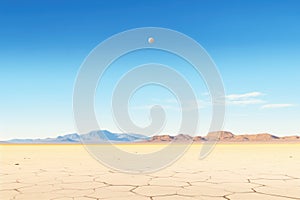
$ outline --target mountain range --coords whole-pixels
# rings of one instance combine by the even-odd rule
[[[278,137],[268,133],[252,134],[235,135],[232,133],[227,131],[209,132],[205,137],[199,136],[195,136],[193,137],[189,135],[181,134],[175,136],[167,135],[158,135],[150,137],[145,136],[140,134],[124,133],[113,133],[106,130],[98,131],[92,131],[86,134],[80,135],[76,133],[59,136],[55,138],[35,139],[15,139],[4,141],[0,141],[0,143],[18,143],[16,144],[27,143],[43,144],[52,143],[57,144],[61,143],[63,144],[68,143],[73,144],[82,143],[105,143],[109,141],[115,143],[144,142],[151,143],[172,142],[170,141],[185,142],[190,141],[199,142],[212,141],[216,140],[220,142],[279,142],[300,142],[300,136],[290,136]]]
[[[4,141],[0,141],[3,143],[56,143],[54,144],[61,143],[103,143],[108,142],[108,140],[112,142],[130,142],[143,141],[149,139],[146,136],[138,134],[127,134],[123,133],[121,134],[115,133],[105,130],[99,131],[101,130],[96,130],[98,131],[92,131],[88,133],[80,135],[76,133],[59,136],[55,138],[35,139],[15,139]]]
[[[290,136],[278,137],[268,133],[251,134],[235,135],[233,133],[226,131],[220,131],[216,132],[212,132],[208,133],[205,137],[200,136],[190,137],[192,136],[180,134],[176,136],[164,135],[159,135],[151,137],[148,141],[151,142],[169,142],[174,140],[181,141],[187,141],[192,140],[195,142],[216,141],[214,140],[221,142],[230,142],[228,143],[235,142],[287,142],[300,142],[300,137],[298,136]]]

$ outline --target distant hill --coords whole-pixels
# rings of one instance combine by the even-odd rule
[[[85,142],[86,143],[104,143],[109,141],[114,142],[133,142],[137,141],[146,140],[149,138],[145,136],[138,134],[123,134],[113,133],[106,130],[102,130],[104,131],[92,131],[86,134],[80,135],[76,133],[59,136],[55,138],[35,139],[14,139],[6,141],[0,142],[3,143],[19,143],[17,144],[26,143],[40,143],[44,144],[49,143],[75,143],[73,144]]]
[[[279,140],[282,138],[266,133],[252,134],[236,135],[232,134],[234,133],[223,131],[220,132],[213,132],[208,134],[205,138],[205,139],[209,140],[213,140],[214,138],[218,138],[219,141],[238,142],[249,141],[257,141],[255,142],[268,141]],[[219,139],[218,137],[219,135]]]
[[[217,141],[220,142],[273,142],[300,142],[300,137],[298,136],[290,136],[278,137],[268,133],[251,134],[235,135],[233,133],[226,131],[217,131],[219,132],[214,132],[208,133],[205,137],[199,136],[192,137],[188,135],[184,135],[182,134],[175,136],[163,135],[159,135],[151,137],[148,141],[149,142],[169,142],[174,140],[177,141],[189,141],[193,140],[195,142]]]
[[[268,133],[250,134],[235,135],[231,132],[225,131],[212,132],[203,137],[201,136],[197,136],[193,137],[189,135],[181,134],[175,136],[167,135],[157,135],[150,137],[145,136],[140,134],[113,133],[106,130],[98,131],[92,131],[86,134],[80,135],[76,133],[59,136],[55,138],[35,139],[14,139],[6,141],[0,141],[0,143],[13,143],[17,144],[28,143],[39,144],[37,143],[45,144],[49,143],[60,144],[67,144],[92,143],[105,143],[109,141],[115,143],[138,142],[157,143],[161,143],[174,141],[179,142],[206,142],[213,141],[234,143],[235,142],[300,142],[300,136],[290,136],[278,137]]]

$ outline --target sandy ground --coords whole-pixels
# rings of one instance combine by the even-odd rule
[[[259,199],[277,200],[282,199],[300,199],[300,144],[218,144],[212,153],[202,161],[198,159],[201,145],[193,145],[185,155],[174,164],[160,171],[149,174],[135,175],[121,173],[105,167],[91,157],[82,145],[0,145],[0,200],[13,199],[39,200],[48,199],[62,199],[89,200],[93,199],[130,200],[159,200],[178,199],[182,200],[203,199],[211,200],[226,199],[236,200]],[[146,147],[142,145],[121,146],[132,151],[142,150],[148,152],[162,147],[159,145],[150,145]]]

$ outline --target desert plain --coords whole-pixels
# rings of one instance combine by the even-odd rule
[[[193,144],[185,154],[175,163],[159,171],[145,174],[130,174],[117,171],[102,165],[91,156],[81,144],[70,145],[32,144],[0,144],[0,200],[13,200],[91,200],[96,199],[119,200],[193,200],[197,199],[214,200],[246,200],[251,199],[283,200],[300,199],[300,143],[279,144],[275,143],[268,144],[264,143],[237,143],[235,144],[217,144],[213,151],[204,159],[198,160],[202,144]],[[124,144],[120,147],[136,153],[153,151],[163,147],[162,144]]]

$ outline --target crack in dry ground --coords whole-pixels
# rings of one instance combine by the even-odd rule
[[[202,161],[196,160],[191,156],[195,154],[188,154],[188,158],[183,157],[182,161],[177,163],[170,167],[163,170],[150,174],[125,174],[103,167],[98,163],[85,154],[78,159],[77,157],[65,159],[61,157],[50,156],[46,157],[38,157],[34,152],[32,157],[25,155],[26,159],[7,157],[4,162],[1,162],[0,185],[0,200],[42,200],[46,199],[53,200],[128,200],[172,200],[170,199],[191,200],[199,199],[210,200],[265,199],[272,200],[289,199],[300,200],[300,160],[295,159],[286,163],[282,161],[281,166],[271,160],[266,162],[267,157],[263,157],[259,159],[249,153],[243,155],[239,158],[240,162],[235,165],[227,162],[234,160],[233,153],[229,154],[220,153],[220,157],[212,157]],[[83,160],[80,165],[75,165],[77,160]],[[22,157],[22,150],[16,153],[20,157]],[[258,161],[262,162],[261,166],[254,164]],[[300,154],[300,145],[297,148]],[[294,168],[290,170],[289,166]],[[190,165],[186,164],[191,161]]]
[[[286,182],[300,179],[295,177],[287,179],[257,178],[243,180],[245,181],[237,184],[243,184],[243,188],[235,188],[241,192],[234,191],[230,188],[230,184],[236,184],[232,182],[219,180],[219,182],[209,182],[210,178],[203,181],[192,181],[195,180],[187,181],[188,177],[183,181],[179,179],[175,181],[173,176],[168,177],[152,176],[148,176],[147,182],[146,180],[144,184],[114,184],[107,180],[100,181],[101,176],[93,177],[90,175],[84,175],[87,177],[92,177],[92,181],[66,181],[68,182],[60,181],[64,177],[54,177],[58,182],[46,184],[43,182],[40,184],[33,184],[22,187],[23,179],[13,180],[9,182],[1,183],[1,187],[0,194],[4,194],[7,199],[26,199],[35,198],[33,194],[27,195],[29,192],[36,193],[36,198],[46,196],[38,194],[53,194],[54,197],[50,197],[51,200],[68,199],[118,199],[122,198],[126,199],[140,198],[157,200],[156,199],[169,197],[171,199],[177,198],[186,199],[221,199],[221,198],[229,200],[236,199],[235,196],[254,193],[258,195],[263,195],[262,198],[267,198],[266,196],[276,197],[284,199],[300,199],[300,197],[298,197],[287,195],[270,193],[258,191],[259,188],[268,188],[269,186],[264,184],[258,183],[255,181],[264,180],[271,181],[278,180]],[[85,176],[67,175],[75,180],[80,179]],[[2,189],[6,187],[9,188],[9,183],[14,183],[15,188]],[[242,190],[247,190],[247,184],[252,192]],[[179,174],[189,176],[186,173],[180,172]],[[181,184],[185,183],[186,185],[177,186],[178,182]],[[197,177],[198,173],[189,173]],[[154,184],[151,183],[156,180],[160,180]],[[40,176],[43,177],[42,172],[40,172]],[[53,173],[58,175],[60,173],[54,172]],[[135,174],[136,178],[141,177]],[[167,185],[164,181],[170,182]],[[42,191],[46,188],[49,191]],[[163,181],[160,186],[159,181]],[[50,188],[55,188],[57,189],[50,190]],[[36,176],[34,172],[32,176]],[[111,172],[106,173],[111,175]],[[96,191],[102,189],[103,191]],[[208,190],[212,190],[211,191],[207,193]],[[200,182],[201,184],[197,186]],[[216,193],[215,195],[211,193]]]

